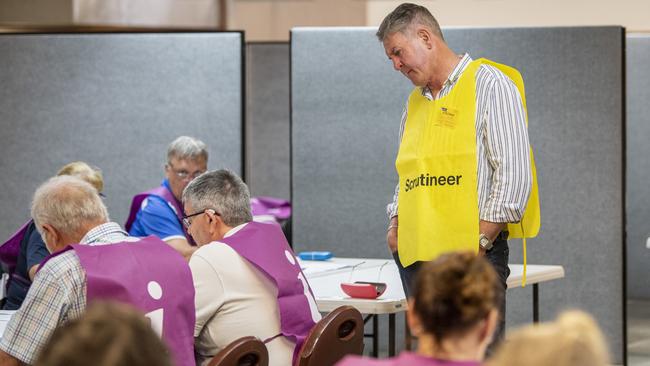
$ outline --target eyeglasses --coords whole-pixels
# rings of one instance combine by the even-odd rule
[[[193,179],[199,176],[205,172],[207,171],[205,170],[201,170],[191,173],[185,170],[176,170],[170,162],[168,162],[167,165],[169,168],[179,179],[184,180],[188,178]]]
[[[186,228],[187,229],[189,229],[192,223],[193,222],[189,220],[189,218],[208,212],[206,211],[211,211],[214,215],[220,216],[220,215],[216,210],[212,209],[205,209],[198,212],[192,214],[186,215],[182,217],[182,221]]]

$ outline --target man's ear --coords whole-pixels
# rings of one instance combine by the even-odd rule
[[[419,27],[416,31],[417,38],[421,40],[424,44],[427,49],[431,49],[433,46],[433,42],[434,42],[432,33],[427,29],[423,27]]]
[[[58,249],[58,244],[62,238],[58,232],[52,225],[48,224],[44,224],[40,227],[43,234],[42,238],[45,243],[48,250],[52,253]]]

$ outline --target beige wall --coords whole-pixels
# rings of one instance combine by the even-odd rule
[[[0,0],[0,23],[13,23],[33,25],[54,24],[71,24],[73,19],[73,7],[72,0]]]
[[[428,8],[436,17],[442,26],[560,26],[583,25],[623,25],[629,31],[650,30],[650,0],[493,0],[432,0],[427,1],[412,1]],[[403,1],[389,0],[375,1],[367,0],[367,25],[379,25],[383,17]]]
[[[361,0],[231,0],[231,10],[228,25],[229,29],[246,30],[246,41],[288,41],[290,29],[295,26],[366,26],[366,2]]]
[[[630,31],[650,31],[650,0],[429,0],[414,2],[427,6],[438,19],[443,26],[518,26],[623,25]],[[0,0],[0,22],[19,22],[33,24],[68,24],[79,23],[195,27],[215,26],[218,22],[218,0]],[[386,0],[228,0],[228,29],[245,30],[247,41],[288,41],[290,29],[295,26],[377,26],[386,14],[396,7],[402,1]]]

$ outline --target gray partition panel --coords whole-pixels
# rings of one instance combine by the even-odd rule
[[[448,43],[457,53],[468,52],[475,58],[485,57],[516,67],[522,72],[526,84],[531,140],[536,154],[542,210],[542,228],[539,236],[528,243],[528,263],[564,265],[566,279],[543,284],[540,289],[540,316],[547,320],[565,308],[579,307],[590,312],[598,319],[609,339],[615,362],[621,363],[624,355],[623,308],[623,133],[623,29],[619,27],[578,27],[574,28],[532,28],[448,29],[444,31]],[[388,257],[385,241],[385,205],[390,199],[397,179],[393,164],[397,150],[399,122],[403,104],[412,87],[407,80],[393,70],[371,28],[295,28],[292,33],[292,196],[294,206],[293,244],[297,250],[327,249],[340,256]],[[531,322],[531,288],[508,291],[508,326]],[[510,240],[510,263],[522,263],[522,253],[520,241]]]
[[[246,177],[253,196],[274,196],[288,199],[290,195],[290,149],[289,142],[290,138],[289,85],[289,43],[251,43],[246,45],[247,55],[246,59],[247,63],[246,76],[247,87],[246,140],[247,152]]]
[[[163,176],[167,145],[178,135],[191,135],[202,139],[209,147],[210,167],[227,167],[241,174],[243,170],[243,115],[242,32],[225,32],[221,33],[102,34],[0,35],[0,146],[2,181],[0,196],[3,206],[0,216],[0,237],[6,237],[28,218],[31,196],[38,185],[56,172],[63,164],[76,160],[86,161],[101,168],[104,174],[106,199],[113,220],[124,224],[132,196],[140,191],[159,185]]]
[[[650,249],[645,246],[650,233],[650,166],[650,144],[648,143],[650,135],[650,82],[650,34],[631,34],[626,39],[626,69],[627,87],[626,101],[627,133],[626,200],[628,273],[627,280],[628,297],[650,299],[650,287],[647,280],[650,276]]]

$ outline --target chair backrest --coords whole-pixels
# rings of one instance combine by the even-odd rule
[[[301,349],[296,361],[296,366],[332,366],[346,355],[351,354],[361,355],[363,352],[364,324],[361,313],[353,307],[349,306],[341,306],[330,313],[318,322],[310,332]]]
[[[207,366],[268,366],[268,352],[264,343],[257,338],[252,336],[246,336],[238,339],[232,342],[225,348],[220,351],[210,362]]]

